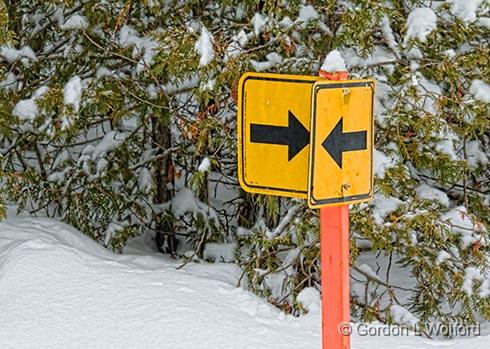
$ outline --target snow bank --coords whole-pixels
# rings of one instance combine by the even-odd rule
[[[286,315],[259,298],[241,288],[235,287],[241,271],[235,264],[188,263],[181,271],[175,268],[181,264],[147,250],[138,249],[137,239],[129,244],[132,255],[116,255],[73,228],[51,219],[13,218],[10,211],[10,219],[0,223],[0,324],[0,348],[177,348],[255,348],[308,349],[321,347],[320,297],[315,288],[307,288],[300,293],[298,300],[310,313],[299,318]],[[431,340],[414,336],[361,336],[354,331],[352,341],[352,349],[377,349],[381,348],[406,349],[444,346],[448,349],[487,349],[490,341],[488,336],[448,341]],[[393,315],[403,322],[410,323],[417,320],[401,307],[393,310]]]
[[[0,223],[0,316],[0,347],[5,348],[186,348],[312,348],[320,346],[320,319],[298,319],[285,315],[258,297],[229,283],[213,279],[213,265],[209,264],[208,272],[195,276],[196,271],[176,270],[178,264],[162,257],[118,255],[111,253],[90,239],[70,227],[52,220],[24,218]]]

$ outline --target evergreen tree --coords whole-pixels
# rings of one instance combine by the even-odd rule
[[[490,294],[488,233],[490,226],[490,115],[489,1],[407,1],[258,1],[148,0],[84,1],[64,0],[0,2],[0,172],[4,194],[22,210],[59,218],[119,252],[131,236],[151,232],[161,251],[193,259],[198,257],[221,258],[204,253],[210,242],[233,250],[251,289],[286,311],[296,314],[303,311],[296,298],[304,288],[319,288],[318,215],[302,201],[248,194],[240,190],[236,178],[236,107],[238,79],[246,70],[316,75],[325,55],[335,48],[341,52],[352,78],[373,77],[377,80],[375,161],[376,191],[374,202],[351,207],[352,295],[353,312],[356,319],[407,322],[410,316],[400,316],[401,309],[418,317],[421,321],[490,318]],[[400,284],[403,271],[408,284]]]

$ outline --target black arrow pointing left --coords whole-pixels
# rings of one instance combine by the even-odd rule
[[[327,137],[322,144],[323,148],[327,151],[341,169],[342,169],[342,164],[343,152],[350,151],[364,150],[367,149],[367,131],[349,132],[343,133],[343,117],[341,117],[337,124]]]
[[[296,117],[291,111],[288,111],[288,126],[277,126],[257,124],[251,124],[250,134],[252,143],[260,143],[282,145],[288,145],[288,161],[290,161],[304,148],[310,143],[310,133]]]

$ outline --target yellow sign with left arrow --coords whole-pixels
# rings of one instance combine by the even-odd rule
[[[239,83],[238,114],[238,168],[240,185],[248,192],[293,197],[306,198],[308,190],[308,163],[310,136],[310,121],[312,88],[318,77],[256,73],[245,73]]]
[[[368,200],[373,194],[373,156],[374,124],[373,115],[374,81],[370,80],[352,80],[346,81],[330,82],[320,81],[315,84],[312,97],[312,127],[310,154],[309,187],[308,201],[309,207],[314,208],[360,202]]]

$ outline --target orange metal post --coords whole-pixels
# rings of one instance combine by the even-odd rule
[[[322,297],[322,349],[350,349],[350,302],[349,279],[349,212],[348,205],[322,208],[320,210],[320,243],[321,265]],[[345,80],[348,76],[348,72],[336,72],[332,73],[320,71],[319,76],[332,80]]]
[[[322,300],[322,349],[350,349],[350,335],[343,335],[348,333],[349,329],[350,313],[349,270],[349,210],[347,205],[330,207],[320,209],[320,238],[321,260]]]

